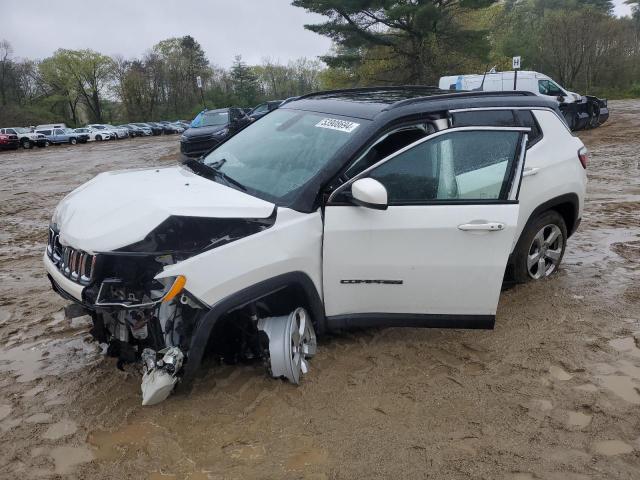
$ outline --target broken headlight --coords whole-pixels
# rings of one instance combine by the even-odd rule
[[[154,280],[154,286],[148,290],[140,290],[128,287],[127,282],[118,278],[105,278],[100,285],[95,303],[96,307],[112,307],[133,308],[137,309],[153,307],[161,302],[168,302],[172,300],[183,291],[186,283],[186,278],[180,275],[175,277],[169,277],[158,280]]]

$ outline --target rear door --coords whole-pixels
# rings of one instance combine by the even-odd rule
[[[417,142],[384,159],[353,178],[332,195],[325,209],[323,256],[325,306],[330,326],[363,325],[394,325],[489,328],[493,325],[504,272],[518,220],[518,194],[524,161],[527,128],[465,127],[441,131]],[[356,179],[369,177],[379,181],[387,189],[389,201],[387,210],[376,210],[353,205],[349,188]]]

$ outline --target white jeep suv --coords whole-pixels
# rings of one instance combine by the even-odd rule
[[[200,159],[188,159],[183,166],[101,174],[69,194],[57,207],[51,222],[44,262],[54,289],[93,317],[95,338],[110,345],[108,351],[122,362],[144,361],[143,404],[164,400],[179,379],[188,384],[206,353],[228,361],[263,358],[271,374],[298,383],[316,349],[315,334],[348,327],[393,326],[452,328],[492,328],[505,271],[519,282],[547,277],[559,267],[568,239],[580,222],[585,194],[587,153],[582,143],[570,133],[554,102],[524,93],[448,93],[424,87],[390,87],[321,92],[290,101],[230,137]]]

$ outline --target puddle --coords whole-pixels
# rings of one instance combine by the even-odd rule
[[[101,460],[118,458],[120,455],[118,447],[124,445],[134,445],[146,447],[149,439],[155,434],[159,434],[159,427],[153,425],[149,423],[130,424],[119,431],[113,432],[99,431],[93,432],[89,435],[88,442],[96,448],[96,457]]]
[[[632,378],[622,375],[610,375],[606,376],[600,377],[603,387],[611,391],[619,397],[630,403],[636,404],[640,404],[640,395],[638,392],[638,387]]]
[[[223,451],[229,455],[232,459],[247,461],[252,461],[261,460],[266,454],[266,448],[262,445],[254,445],[247,443],[234,442],[233,444],[223,447]]]
[[[590,424],[593,416],[580,412],[570,411],[568,413],[567,424],[572,427],[584,428]]]
[[[0,371],[9,372],[17,376],[17,382],[22,383],[29,382],[50,375],[59,375],[63,373],[75,371],[85,367],[92,361],[96,359],[99,348],[95,343],[85,342],[82,337],[62,340],[39,343],[32,343],[13,347],[5,350],[0,348]]]
[[[593,393],[597,392],[599,390],[598,389],[595,385],[591,384],[586,384],[574,387],[574,389],[586,392]]]
[[[609,345],[616,350],[630,355],[637,358],[640,358],[640,350],[637,345],[635,338],[631,337],[626,337],[622,338],[614,339],[609,341]]]
[[[63,420],[49,426],[48,430],[42,435],[42,438],[48,440],[56,440],[67,436],[72,435],[77,431],[77,426],[74,421],[68,420]]]
[[[52,419],[52,415],[47,413],[39,413],[32,415],[24,420],[28,423],[35,424],[41,424],[50,423]]]
[[[177,476],[173,474],[164,474],[160,472],[154,472],[149,475],[148,480],[177,480]]]
[[[560,381],[567,381],[574,377],[561,368],[557,366],[551,366],[549,369],[549,373],[550,373],[552,377]]]
[[[607,456],[617,455],[630,453],[633,451],[633,447],[622,441],[618,440],[608,440],[595,443],[593,447],[594,452]]]
[[[601,374],[597,376],[602,386],[627,402],[640,405],[640,368],[625,360],[622,360],[612,365],[604,364],[599,364],[596,368],[600,370]]]
[[[288,459],[286,466],[287,470],[303,470],[308,467],[314,465],[322,464],[326,462],[328,457],[327,452],[320,450],[308,450],[310,451],[305,451],[295,454]]]
[[[91,451],[85,447],[81,447],[61,446],[51,450],[50,455],[53,459],[55,463],[55,472],[61,475],[68,474],[74,470],[75,466],[84,463],[92,461],[94,457]]]

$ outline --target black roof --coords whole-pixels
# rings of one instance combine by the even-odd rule
[[[424,113],[463,108],[482,107],[515,107],[519,106],[557,108],[557,104],[530,92],[514,91],[499,92],[442,90],[436,87],[422,86],[399,86],[395,87],[373,87],[326,91],[309,94],[288,102],[282,108],[314,111],[323,113],[355,117],[372,120],[380,113],[402,108],[402,114],[420,111]]]

